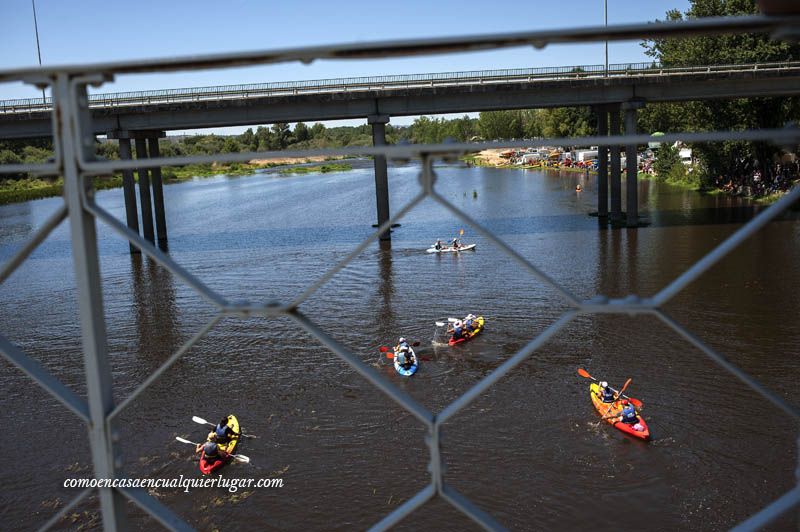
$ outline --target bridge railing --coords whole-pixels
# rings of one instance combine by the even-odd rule
[[[800,61],[764,63],[703,65],[692,66],[667,67],[651,62],[609,64],[607,71],[604,65],[587,65],[417,74],[342,78],[185,88],[93,94],[89,95],[89,106],[93,108],[112,108],[116,107],[220,100],[225,99],[245,99],[325,93],[407,89],[419,87],[536,82],[595,77],[613,78],[654,75],[663,76],[786,69],[800,69]],[[0,100],[0,113],[23,113],[49,110],[52,106],[52,98],[31,98],[27,99]]]
[[[512,46],[627,39],[679,37],[730,32],[776,32],[797,35],[800,17],[772,17],[756,16],[537,32],[518,34],[377,43],[196,57],[190,58],[6,71],[0,71],[0,81],[21,80],[53,88],[53,137],[56,159],[48,164],[0,165],[0,174],[29,172],[64,176],[64,200],[13,257],[0,266],[0,283],[4,282],[63,221],[69,221],[87,393],[84,399],[1,333],[0,354],[87,424],[94,476],[99,480],[121,478],[124,464],[115,427],[119,415],[224,318],[247,319],[256,316],[289,319],[425,426],[430,483],[380,520],[373,528],[381,531],[394,525],[437,496],[484,528],[499,531],[503,525],[456,490],[447,479],[441,435],[447,422],[512,371],[578,316],[606,314],[654,316],[724,370],[795,421],[800,420],[800,408],[764,386],[667,314],[663,306],[800,198],[800,185],[753,219],[650,298],[634,294],[619,299],[600,294],[586,300],[579,299],[438,191],[432,162],[485,148],[531,146],[531,141],[467,144],[393,145],[325,150],[233,153],[104,161],[95,159],[87,86],[105,82],[115,73],[152,72],[348,57],[390,57],[443,51],[499,49]],[[339,155],[383,156],[390,160],[420,159],[419,192],[329,271],[321,271],[318,280],[288,301],[231,301],[182,267],[174,258],[134,232],[95,201],[91,178],[119,171],[194,163],[243,162],[258,158]],[[298,308],[405,215],[429,198],[487,239],[526,272],[553,289],[569,308],[557,320],[441,411],[430,411],[312,321]],[[103,224],[170,272],[212,305],[216,312],[213,318],[120,402],[114,402],[96,232],[96,224]],[[108,530],[126,529],[125,504],[129,500],[170,530],[187,530],[191,527],[143,489],[104,486],[96,489],[104,525]],[[800,140],[796,129],[782,129],[665,134],[659,141],[709,142],[745,140],[796,146]],[[739,525],[736,530],[758,530],[800,503],[800,480],[793,471],[786,471],[792,487],[785,494]],[[535,145],[585,145],[616,146],[646,144],[652,137],[632,134],[538,140]],[[59,510],[42,528],[54,526],[93,491],[88,488]]]

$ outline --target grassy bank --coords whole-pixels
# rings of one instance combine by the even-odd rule
[[[240,176],[250,175],[261,169],[314,161],[307,159],[298,161],[294,159],[291,163],[283,162],[268,162],[262,161],[256,164],[246,163],[220,164],[196,164],[179,167],[162,167],[162,177],[165,184],[177,183],[199,178],[209,177],[217,175]],[[63,192],[63,178],[46,179],[38,178],[0,179],[0,205],[28,201],[50,197],[60,196]],[[342,171],[351,170],[351,166],[347,164],[328,164],[320,166],[304,167],[298,169],[288,168],[281,174]],[[122,186],[122,175],[115,175],[111,177],[100,177],[94,178],[94,186],[96,190],[118,188]],[[324,160],[340,160],[341,156]],[[138,181],[138,175],[134,172],[134,178]]]
[[[347,171],[352,170],[352,166],[345,163],[339,163],[337,164],[331,164],[312,166],[298,167],[286,168],[279,170],[279,174],[284,175],[306,174],[313,173],[326,173]]]

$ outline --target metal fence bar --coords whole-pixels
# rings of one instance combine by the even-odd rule
[[[227,301],[178,264],[170,257],[139,235],[123,224],[112,215],[99,206],[90,198],[86,198],[86,210],[105,223],[156,262],[168,270],[193,289],[210,303],[221,310],[228,305]]]
[[[573,310],[565,313],[556,321],[549,326],[521,349],[492,372],[474,385],[462,395],[447,406],[436,417],[436,425],[440,426],[451,418],[514,368],[529,357],[535,351],[548,341],[578,314]]]
[[[80,161],[83,176],[109,175],[118,170],[131,170],[164,166],[180,166],[197,163],[248,162],[254,159],[283,158],[303,158],[317,156],[351,155],[355,156],[384,155],[391,160],[404,160],[421,157],[426,154],[438,157],[451,157],[487,149],[541,147],[556,145],[588,146],[592,145],[609,146],[631,144],[643,145],[653,141],[654,137],[646,134],[629,135],[565,137],[508,141],[468,143],[426,144],[400,144],[328,149],[316,149],[227,153],[173,157],[148,158],[143,160]],[[779,145],[794,145],[800,140],[800,129],[786,128],[734,131],[718,131],[687,133],[670,133],[657,137],[659,142],[665,143],[679,141],[690,143],[698,142],[749,141],[769,142]],[[0,164],[0,173],[4,167]]]
[[[30,238],[17,253],[0,268],[0,285],[6,280],[49,235],[67,216],[67,208],[63,203],[59,207]]]
[[[686,329],[663,311],[663,309],[655,313],[663,322],[685,339],[700,350],[707,356],[730,373],[736,377],[759,394],[771,402],[790,416],[796,419],[800,419],[800,409],[786,402],[776,394],[766,388],[748,374],[730,362],[726,358],[709,347],[693,334]]]
[[[407,501],[398,507],[369,529],[370,532],[381,532],[390,529],[401,521],[415,510],[423,505],[438,493],[431,483]]]
[[[169,508],[153,497],[149,495],[145,489],[141,488],[118,488],[118,491],[154,518],[163,526],[169,530],[179,532],[189,532],[195,530],[179,516],[173,513]]]
[[[0,81],[16,81],[22,79],[39,79],[43,76],[59,74],[76,75],[95,73],[114,73],[118,74],[197,70],[271,64],[300,61],[306,63],[319,59],[364,59],[406,57],[442,53],[482,51],[533,45],[536,49],[552,44],[560,44],[647,39],[717,35],[729,33],[772,33],[783,30],[790,31],[800,25],[800,16],[792,15],[771,16],[753,15],[730,17],[708,17],[676,21],[664,21],[657,24],[640,23],[533,31],[421,39],[397,40],[234,53],[209,54],[183,57],[98,63],[87,65],[60,65],[56,67],[22,68],[0,71]]]
[[[654,303],[659,306],[663,305],[689,284],[699,278],[703,273],[746,240],[756,233],[769,222],[779,215],[796,201],[800,201],[800,186],[795,186],[791,191],[758,215],[695,263],[675,280],[653,297]]]
[[[91,488],[86,488],[79,493],[71,502],[67,504],[38,529],[38,532],[45,532],[57,524],[61,519],[67,515],[67,513],[89,495],[94,490]]]
[[[59,380],[51,374],[37,362],[29,357],[4,336],[0,334],[0,351],[6,359],[21,370],[35,381],[46,391],[58,400],[85,422],[89,422],[90,417],[87,403]]]
[[[800,503],[800,485],[781,497],[757,513],[733,528],[731,532],[747,532],[763,530],[767,525]]]
[[[326,333],[299,311],[291,311],[286,314],[299,324],[308,332],[330,350],[346,362],[371,383],[382,392],[420,420],[429,428],[433,426],[434,420],[433,414],[409,395],[383,378],[372,368],[359,359],[344,346]]]
[[[580,304],[580,300],[568,290],[555,281],[523,257],[497,237],[490,231],[453,205],[437,192],[433,192],[432,198],[478,232],[497,246],[506,254],[512,258],[533,276],[552,288],[565,300],[567,304],[577,308]]]
[[[503,531],[507,530],[490,515],[476,506],[468,499],[451,486],[445,483],[440,493],[443,499],[481,526],[486,530],[493,531]]]
[[[610,65],[607,74],[604,65],[584,65],[553,67],[437,73],[290,81],[240,85],[211,86],[95,94],[89,96],[89,106],[95,108],[192,101],[208,101],[227,98],[260,98],[282,94],[311,94],[325,92],[370,90],[384,90],[393,88],[468,84],[486,82],[510,83],[522,80],[527,82],[582,78],[598,75],[605,77],[626,77],[655,74],[661,76],[751,71],[758,70],[763,72],[777,69],[800,68],[800,61],[786,61],[784,62],[664,67],[655,63],[630,63]],[[51,99],[29,98],[25,99],[0,100],[0,113],[23,113],[49,110],[52,103]]]
[[[378,227],[369,237],[360,244],[349,254],[295,299],[287,306],[291,309],[294,309],[305,301],[332,278],[337,273],[347,266],[347,264],[364,251],[369,245],[377,240],[383,232],[389,230],[393,224],[397,223],[401,219],[425,198],[428,195],[423,191],[418,194],[407,204],[385,222]]]
[[[76,158],[68,156],[93,146],[93,138],[79,129],[78,114],[86,112],[85,99],[85,83],[61,73],[52,87],[57,102],[55,111],[61,118],[58,125],[60,135],[54,140],[63,144],[65,200],[69,211],[71,239],[77,292],[90,418],[89,431],[90,449],[96,477],[111,479],[116,477],[116,455],[110,423],[106,423],[106,414],[113,409],[112,375],[108,358],[105,320],[103,308],[95,222],[90,213],[84,210],[81,189],[83,185]],[[98,489],[103,523],[107,530],[125,529],[127,525],[123,499],[118,492],[109,487],[102,487]]]

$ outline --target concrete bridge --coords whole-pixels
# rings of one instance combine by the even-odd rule
[[[620,115],[624,109],[625,134],[636,134],[636,111],[648,102],[690,101],[725,98],[786,96],[796,94],[800,81],[800,62],[667,67],[650,63],[575,66],[332,79],[101,94],[89,95],[92,132],[119,139],[121,158],[130,159],[134,140],[137,158],[158,157],[158,139],[168,130],[365,118],[372,125],[374,145],[385,144],[385,126],[392,116],[402,116],[570,106],[592,106],[598,116],[599,135],[620,135]],[[627,209],[623,215],[621,204],[621,147],[599,148],[598,195],[598,217],[633,227],[638,225],[637,165],[628,165],[626,183]],[[52,135],[51,99],[0,100],[0,139],[43,137]],[[160,168],[138,170],[143,235],[150,241],[166,242],[167,237]],[[382,224],[390,218],[386,159],[379,155],[375,159],[377,225]],[[128,225],[132,230],[139,230],[133,171],[125,171],[123,177]],[[625,146],[627,161],[636,160],[636,146]],[[388,231],[381,238],[390,238]]]

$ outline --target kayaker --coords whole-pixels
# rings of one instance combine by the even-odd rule
[[[434,248],[437,250],[441,250],[443,247],[442,243],[440,239],[437,239],[436,243],[434,244]]]
[[[206,463],[212,463],[221,460],[227,459],[228,455],[226,452],[219,450],[217,442],[216,432],[210,432],[208,436],[208,441],[202,444],[197,444],[195,453],[201,453],[201,459],[205,459]]]
[[[639,421],[635,408],[626,398],[622,400],[623,409],[620,416],[623,423],[634,425]]]
[[[404,369],[408,370],[415,363],[414,357],[408,345],[404,343],[402,346],[395,350],[395,357],[397,361],[398,365],[402,366]]]
[[[615,392],[611,389],[606,380],[599,383],[600,387],[599,394],[600,397],[604,403],[613,403],[617,398]]]
[[[471,313],[466,316],[465,321],[465,325],[466,331],[471,333],[479,327],[476,321],[474,321],[477,317]]]
[[[216,442],[220,444],[225,444],[236,434],[233,430],[228,424],[229,419],[228,416],[224,416],[215,428]]]
[[[637,414],[635,408],[628,400],[625,399],[621,401],[623,408],[621,412],[604,417],[603,419],[606,419],[616,417],[620,418],[620,422],[631,425],[635,425],[640,422]]]
[[[460,244],[458,239],[457,237],[452,240],[451,245],[453,248],[454,249],[458,249],[460,246]]]
[[[408,349],[409,348],[409,344],[407,342],[406,338],[402,337],[400,337],[398,341],[398,345],[394,348],[395,351],[399,351],[404,348]]]
[[[461,339],[464,335],[463,324],[460,320],[453,323],[453,327],[451,333],[452,331],[452,338],[456,340]]]

